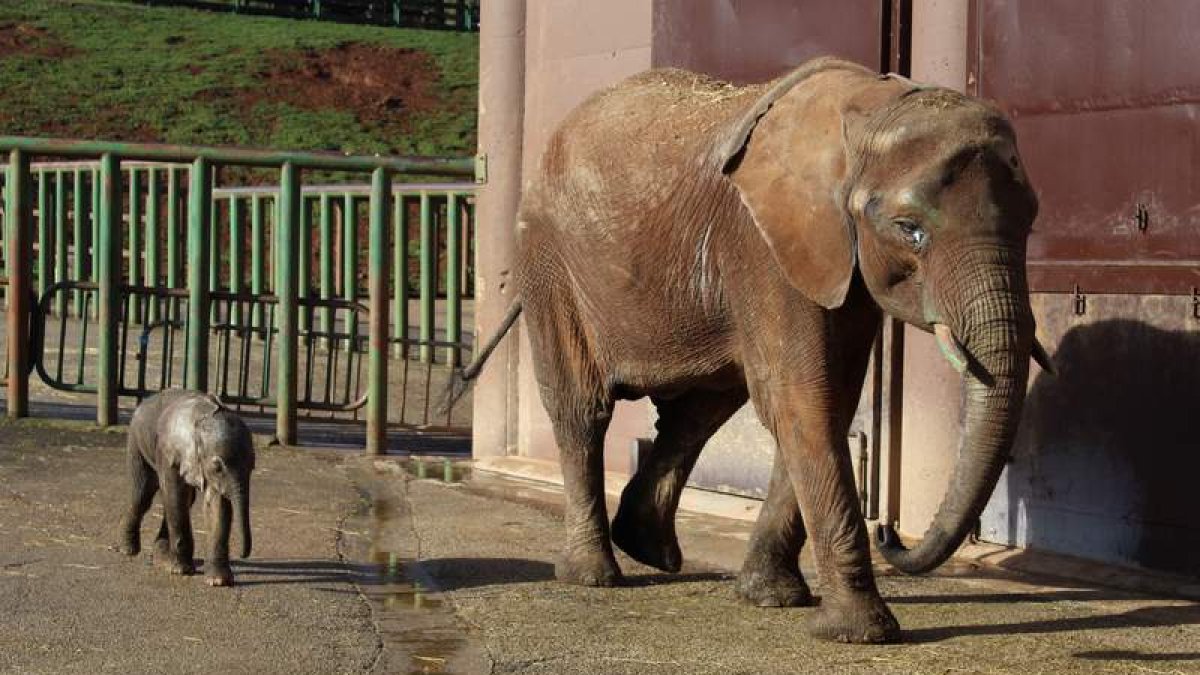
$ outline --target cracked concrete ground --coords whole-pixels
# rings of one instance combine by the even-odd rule
[[[412,479],[394,458],[374,461],[344,453],[267,448],[260,452],[253,493],[254,557],[233,563],[239,586],[209,590],[199,577],[169,577],[142,558],[128,559],[110,548],[126,494],[122,432],[98,432],[83,425],[33,420],[0,426],[0,671],[25,673],[124,672],[333,673],[337,672],[702,673],[947,673],[1200,672],[1200,605],[1081,585],[1032,580],[959,562],[930,577],[902,577],[881,571],[881,587],[905,630],[905,645],[867,647],[826,644],[807,639],[801,627],[809,609],[757,609],[733,601],[731,573],[740,563],[747,524],[696,515],[681,516],[680,529],[687,565],[680,575],[664,575],[621,559],[630,584],[609,590],[563,586],[553,581],[553,562],[562,537],[556,488],[477,474],[463,483]],[[153,511],[144,532],[157,525]],[[200,533],[197,556],[207,547]]]

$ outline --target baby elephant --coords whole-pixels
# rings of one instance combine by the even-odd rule
[[[132,504],[122,523],[121,551],[134,556],[140,551],[140,522],[151,506],[155,492],[161,488],[165,515],[155,542],[155,561],[167,567],[172,574],[194,574],[193,547],[190,510],[198,491],[202,493],[211,535],[211,552],[206,561],[205,579],[210,586],[226,586],[234,583],[229,563],[230,520],[235,513],[241,534],[241,558],[251,554],[251,535],[249,514],[250,478],[255,462],[251,435],[241,418],[206,393],[184,390],[166,390],[142,401],[133,415],[128,434],[128,454],[132,483]]]

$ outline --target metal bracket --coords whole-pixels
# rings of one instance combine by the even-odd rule
[[[1150,215],[1147,205],[1139,202],[1135,206],[1134,222],[1139,232],[1144,233],[1146,232],[1148,228]]]
[[[475,182],[478,184],[485,184],[488,180],[488,157],[486,153],[480,153],[475,156]]]
[[[1077,283],[1074,287],[1074,314],[1077,316],[1083,316],[1087,310],[1087,297],[1082,292],[1079,285]]]

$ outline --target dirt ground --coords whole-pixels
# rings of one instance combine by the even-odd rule
[[[254,555],[233,564],[238,586],[210,590],[199,577],[169,577],[144,556],[128,559],[112,548],[126,495],[122,431],[101,432],[79,423],[28,420],[0,425],[0,672],[504,673],[1183,673],[1200,672],[1200,605],[1082,585],[1035,580],[959,562],[929,577],[903,577],[881,570],[881,587],[905,630],[905,644],[868,647],[813,642],[801,629],[809,609],[758,609],[734,602],[731,578],[740,561],[749,526],[742,522],[695,515],[681,516],[680,529],[687,563],[681,575],[661,574],[621,559],[630,583],[617,589],[584,589],[554,582],[553,563],[561,538],[558,489],[453,467],[447,483],[439,460],[429,460],[419,480],[413,460],[391,457],[375,461],[345,452],[261,448],[253,489]],[[143,531],[147,540],[158,518],[153,510]],[[206,550],[205,534],[198,534],[197,556]]]

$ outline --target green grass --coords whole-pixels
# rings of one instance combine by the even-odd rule
[[[0,0],[0,23],[24,22],[49,31],[49,39],[64,43],[72,52],[59,59],[23,52],[0,58],[0,133],[10,135],[49,135],[117,140],[154,140],[172,143],[274,147],[301,150],[340,150],[346,152],[439,155],[469,155],[475,152],[478,34],[373,27],[301,20],[244,16],[171,7],[147,7],[118,3],[47,0]],[[350,112],[334,109],[306,110],[281,102],[262,102],[251,111],[239,110],[233,91],[255,86],[255,76],[264,66],[264,53],[272,50],[331,47],[350,41],[421,50],[429,54],[440,72],[437,109],[412,116],[401,133],[395,126],[360,121]]]

